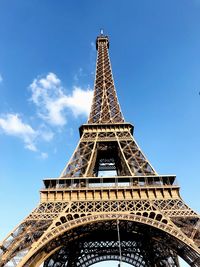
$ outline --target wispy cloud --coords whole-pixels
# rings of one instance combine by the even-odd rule
[[[86,76],[84,73],[82,68],[80,67],[76,74],[75,74],[73,78],[74,78],[75,83],[78,83],[82,77]]]
[[[94,42],[92,41],[90,44],[93,51],[96,51],[96,46]]]
[[[37,149],[34,143],[35,143],[35,139],[37,135],[37,132],[29,125],[23,122],[22,121],[22,120],[18,114],[5,114],[5,115],[0,117],[0,128],[5,134],[14,136],[19,138],[23,140],[25,144],[25,147],[29,149],[29,150],[36,151]]]
[[[46,159],[49,155],[46,153],[41,151],[39,147],[42,141],[50,142],[54,136],[54,135],[48,124],[56,126],[63,126],[67,121],[67,115],[69,115],[69,111],[76,117],[83,115],[87,116],[89,114],[92,98],[92,90],[89,88],[84,89],[80,87],[73,87],[70,94],[66,94],[60,79],[54,73],[50,73],[43,77],[39,77],[33,80],[29,87],[31,91],[31,101],[37,106],[37,114],[43,121],[36,121],[36,127],[34,127],[26,121],[24,120],[24,116],[17,113],[8,113],[0,114],[0,133],[15,137],[22,140],[26,149],[39,153],[41,159]]]
[[[43,159],[47,159],[48,158],[48,154],[44,152],[41,153],[41,158]]]
[[[49,124],[58,126],[62,126],[67,123],[67,118],[66,111],[71,110],[74,116],[85,115],[89,114],[92,98],[92,90],[89,88],[83,89],[80,87],[73,87],[72,93],[68,95],[65,94],[64,89],[59,78],[54,73],[50,73],[45,77],[41,77],[34,79],[34,80],[29,87],[32,93],[31,100],[37,107],[37,112],[40,118],[41,118]]]
[[[3,81],[3,78],[0,72],[0,83],[4,82]]]
[[[95,71],[94,73],[96,62],[96,44],[93,42],[91,42],[90,45],[91,45],[90,54],[90,66],[91,70],[90,72],[93,78],[94,78]]]
[[[22,121],[22,119],[19,114],[18,114],[6,113],[8,114],[1,115],[0,118],[0,129],[3,133],[7,135],[14,136],[23,140],[25,147],[26,148],[30,150],[35,152],[38,151],[36,144],[40,139],[42,139],[46,141],[50,141],[53,137],[52,133],[48,131],[46,131],[41,130],[43,129],[35,130],[28,124]]]
[[[66,107],[70,108],[73,113],[76,117],[80,115],[88,115],[90,111],[92,99],[93,92],[91,89],[87,88],[86,90],[82,89],[79,87],[74,87],[71,95],[67,96],[65,96],[65,101]]]

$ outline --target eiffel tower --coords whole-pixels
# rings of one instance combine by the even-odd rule
[[[0,267],[37,267],[41,266],[48,267],[86,267],[101,261],[114,260],[127,263],[136,267],[179,267],[178,255],[190,265],[194,267],[200,266],[200,216],[186,205],[180,196],[179,189],[175,181],[176,176],[168,175],[159,175],[152,166],[139,147],[133,136],[133,125],[124,120],[117,97],[113,79],[109,55],[109,38],[102,33],[96,38],[97,59],[94,92],[92,107],[87,123],[80,127],[80,140],[74,153],[59,177],[55,179],[44,179],[44,187],[40,192],[40,203],[6,238],[0,245]]]

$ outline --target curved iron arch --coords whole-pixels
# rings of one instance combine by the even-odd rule
[[[45,262],[45,267],[66,266],[87,267],[98,262],[109,260],[115,260],[119,261],[119,250],[117,236],[116,225],[116,221],[109,221],[101,224],[103,225],[98,225],[98,229],[94,230],[93,228],[90,236],[84,236],[74,242],[70,242],[65,247],[65,245],[56,253]],[[133,266],[138,267],[150,267],[154,264],[149,260],[151,252],[147,253],[144,251],[147,251],[147,246],[144,247],[144,237],[148,235],[149,227],[143,228],[138,231],[138,225],[133,226],[134,222],[129,222],[121,221],[120,225],[121,233],[121,237],[122,261],[128,263]],[[179,266],[177,262],[177,257],[175,253],[166,246],[165,245],[160,255],[161,256],[160,260],[161,264],[158,266],[166,266],[166,258],[170,258],[171,263],[175,266]],[[78,230],[76,234],[82,233],[86,229],[83,229],[78,232]],[[157,247],[161,248],[162,246],[159,244],[156,248],[157,251]],[[86,232],[90,232],[89,226]],[[150,245],[155,247],[152,241]],[[141,233],[143,229],[145,232]],[[63,245],[65,242],[63,239]],[[61,265],[57,264],[61,262]]]
[[[60,245],[59,240],[61,240],[63,235],[67,232],[73,231],[79,227],[83,227],[89,225],[94,225],[100,222],[113,221],[117,219],[123,221],[128,221],[138,223],[138,224],[151,226],[157,230],[162,232],[168,236],[168,240],[173,239],[172,246],[173,250],[177,252],[177,255],[181,256],[188,264],[193,264],[193,266],[200,266],[200,262],[198,254],[198,251],[193,244],[190,243],[188,238],[184,234],[180,236],[180,233],[176,227],[170,224],[166,224],[162,222],[153,220],[150,218],[145,217],[131,214],[118,214],[108,214],[92,215],[84,217],[79,218],[75,220],[63,223],[52,229],[51,234],[47,237],[43,237],[38,241],[38,245],[36,248],[32,248],[29,254],[29,261],[20,264],[19,266],[37,266],[34,259],[38,254],[45,250],[46,255],[49,255],[48,247],[52,247],[56,248],[51,244]],[[184,254],[187,254],[187,258],[183,257]],[[191,259],[195,257],[196,258],[195,262]],[[186,251],[188,253],[182,253]],[[32,265],[33,261],[35,263]]]

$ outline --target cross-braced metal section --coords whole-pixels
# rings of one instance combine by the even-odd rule
[[[114,249],[106,250],[110,253],[104,254],[94,254],[94,250],[85,249],[73,250],[75,254],[71,255],[69,248],[73,245],[75,241],[85,244],[91,245],[93,241],[98,243],[102,241],[101,246],[110,242],[116,242],[117,234],[115,222],[112,227],[109,238],[107,239],[110,227],[106,228],[106,222],[102,229],[92,225],[96,219],[92,219],[93,223],[90,223],[90,231],[95,230],[95,237],[99,236],[102,237],[102,233],[98,236],[98,231],[107,229],[107,233],[104,237],[104,240],[90,240],[86,242],[87,231],[85,229],[83,232],[71,231],[71,235],[66,233],[70,225],[79,225],[80,222],[90,222],[91,216],[99,216],[103,218],[118,218],[119,214],[128,222],[133,217],[137,224],[148,224],[156,227],[168,234],[168,243],[170,246],[167,253],[164,258],[166,265],[164,263],[156,266],[176,266],[176,255],[180,255],[184,259],[192,266],[200,267],[200,260],[197,252],[193,252],[191,246],[195,245],[196,249],[200,248],[200,226],[199,228],[200,219],[198,215],[188,207],[184,203],[181,199],[156,200],[142,200],[124,200],[90,201],[56,202],[41,203],[7,239],[3,242],[0,252],[0,266],[4,266],[9,267],[18,265],[22,259],[26,257],[30,252],[33,245],[38,246],[55,237],[62,230],[65,236],[71,237],[67,242],[71,242],[64,249],[62,242],[55,241],[48,247],[51,252],[57,247],[62,247],[54,256],[50,256],[46,263],[55,265],[45,265],[48,266],[83,266],[78,264],[80,262],[86,266],[99,261],[111,259],[119,259],[119,253]],[[123,260],[135,266],[153,266],[147,264],[149,255],[144,262],[144,254],[150,249],[144,247],[145,241],[142,250],[135,250],[135,245],[131,248],[134,253],[127,255],[126,241],[130,241],[132,245],[138,243],[132,239],[127,240],[125,232],[131,232],[121,222],[121,230],[123,230],[124,241]],[[159,242],[154,242],[154,258],[160,259],[163,254],[163,249]],[[70,257],[73,259],[75,265],[67,265]],[[154,241],[158,239],[160,231],[154,229],[154,233],[158,232]],[[182,241],[187,244],[181,245],[178,240],[180,236]],[[170,235],[175,235],[175,237],[170,239]],[[30,265],[20,265],[24,267]],[[159,240],[162,240],[161,235]],[[166,247],[164,251],[167,251]]]
[[[108,241],[106,240],[102,241],[102,236],[99,241],[94,240],[88,241],[78,241],[63,247],[49,259],[45,262],[44,267],[63,267],[67,266],[80,267],[87,267],[98,262],[111,260],[120,261],[119,250],[119,246],[118,241]],[[144,248],[142,242],[138,240],[124,240],[120,242],[122,254],[121,260],[135,267],[152,267],[152,263],[148,254]],[[159,247],[157,254],[157,261],[159,261],[159,266],[172,267],[179,267],[179,265],[176,254],[171,250],[165,246],[164,248]],[[153,244],[151,244],[151,249],[152,251]],[[155,243],[154,248],[155,250]]]
[[[94,93],[91,112],[87,123],[115,123],[124,122],[124,121],[117,98],[116,92],[115,88],[112,74],[111,65],[108,52],[109,45],[109,41],[107,36],[101,35],[96,39],[96,45],[98,52],[96,68],[96,73]]]
[[[45,262],[44,267],[67,266],[79,266],[86,267],[101,261],[114,260],[119,261],[119,245],[117,241],[87,241],[81,242],[79,239],[79,242],[75,242],[75,244],[70,244],[70,246],[66,246],[61,249]],[[138,267],[145,267],[144,263],[143,256],[137,246],[137,243],[134,241],[121,241],[122,255],[122,260],[125,262]]]
[[[57,241],[61,248],[53,254],[46,260],[44,265],[45,267],[70,266],[76,267],[81,266],[85,267],[101,261],[114,259],[119,261],[119,241],[117,240],[116,227],[116,220],[112,220],[105,222],[96,222],[92,224],[89,224],[83,227],[79,227],[73,232],[69,232],[65,234],[59,239]],[[163,266],[168,267],[179,267],[177,256],[174,250],[175,246],[179,247],[181,246],[166,234],[144,225],[136,223],[132,223],[127,221],[120,221],[119,225],[121,237],[122,260],[136,267],[150,267],[155,266],[159,267]],[[51,251],[54,249],[55,243],[52,242],[46,249],[46,251]]]
[[[99,176],[99,171],[116,170],[116,175],[121,176],[156,175],[156,172],[139,147],[133,137],[131,132],[132,130],[132,125],[128,124],[118,124],[116,125],[105,125],[100,127],[92,125],[85,125],[81,128],[82,133],[80,141],[71,159],[62,172],[61,177],[95,177]]]

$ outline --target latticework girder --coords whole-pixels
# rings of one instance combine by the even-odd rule
[[[120,123],[125,122],[122,115],[117,97],[113,79],[111,67],[108,50],[109,44],[108,37],[104,36],[101,36],[96,39],[98,51],[97,59],[96,70],[95,86],[91,112],[88,121],[89,124],[94,123]]]
[[[145,176],[150,175],[156,175],[156,172],[151,165],[144,155],[134,139],[131,133],[132,127],[129,123],[128,125],[122,124],[118,124],[115,128],[111,130],[109,126],[105,126],[103,131],[97,127],[92,125],[83,126],[83,133],[79,143],[71,159],[62,172],[61,177],[89,177],[98,176],[97,166],[94,164],[98,164],[100,159],[107,159],[111,164],[113,159],[115,162],[115,168],[118,175],[125,176],[137,176],[141,175]]]
[[[102,240],[102,232],[98,242],[90,237],[90,240],[84,239],[84,241],[80,240],[78,241],[63,247],[57,252],[49,259],[45,262],[44,267],[67,266],[79,266],[86,267],[98,262],[102,261],[115,260],[120,261],[119,252],[119,246],[118,241],[109,240]],[[143,240],[135,238],[135,240],[125,240],[121,241],[122,261],[128,263],[133,266],[138,267],[151,267],[152,263],[149,258],[148,253],[146,253],[146,249],[143,244]],[[157,260],[160,263],[156,266],[179,266],[176,255],[170,250],[165,246],[161,248],[161,245],[159,248],[160,250],[157,256]],[[151,249],[155,245],[151,243]],[[150,253],[150,247],[148,247],[149,251]]]
[[[8,261],[12,258],[24,259],[26,254],[19,254],[24,251],[28,255],[33,244],[37,245],[39,251],[48,237],[50,240],[56,236],[61,237],[69,230],[71,226],[78,226],[81,221],[86,223],[91,222],[92,229],[92,222],[98,221],[98,216],[102,217],[103,221],[107,220],[107,216],[111,218],[122,216],[123,220],[134,220],[137,226],[139,221],[143,225],[150,225],[168,233],[168,245],[171,242],[175,255],[179,255],[190,263],[197,261],[198,253],[193,251],[198,250],[199,244],[199,238],[200,229],[199,225],[200,219],[198,215],[185,205],[181,199],[153,200],[148,200],[123,200],[79,201],[74,201],[68,204],[61,202],[54,202],[41,203],[26,219],[19,227],[3,244],[1,257],[3,266],[3,260]],[[109,258],[109,255],[100,255],[99,257],[105,260]],[[125,254],[123,260],[130,263],[133,259],[125,259]],[[109,237],[117,237],[117,231]],[[114,253],[111,259],[120,257]],[[76,229],[70,233],[76,236]],[[98,257],[94,257],[93,262],[98,261]],[[62,234],[60,231],[64,229],[65,224],[66,228]],[[186,243],[180,245],[180,235],[181,241]],[[199,261],[193,266],[199,266]],[[84,234],[89,234],[84,229]],[[176,235],[170,239],[169,236]],[[16,263],[10,266],[17,266]],[[187,255],[184,255],[185,251],[187,251]],[[50,245],[51,241],[46,244]],[[175,250],[176,246],[179,250]],[[133,241],[131,238],[129,241]],[[55,241],[52,243],[55,245]]]

